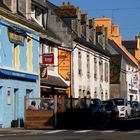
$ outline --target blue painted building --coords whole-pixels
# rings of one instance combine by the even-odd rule
[[[12,122],[18,120],[24,120],[24,96],[33,97],[37,97],[37,99],[40,95],[39,92],[39,61],[38,59],[39,55],[38,56],[39,50],[39,36],[37,32],[38,29],[39,31],[39,26],[35,25],[31,21],[29,22],[25,19],[21,17],[17,18],[14,14],[12,15],[8,14],[11,12],[6,13],[3,15],[4,11],[0,11],[0,127],[5,128],[9,128],[12,126]],[[12,17],[15,16],[15,18]]]

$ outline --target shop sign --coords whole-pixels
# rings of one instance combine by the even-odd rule
[[[48,78],[48,71],[47,67],[43,66],[41,66],[40,69],[40,76],[41,80],[45,79],[44,80]]]
[[[58,52],[58,71],[59,73],[65,80],[70,81],[70,79],[71,73],[70,75],[71,71],[71,52],[66,50],[59,49]]]
[[[46,53],[42,55],[42,64],[54,64],[54,53]]]
[[[23,46],[24,44],[25,37],[25,33],[21,30],[16,28],[8,27],[8,35],[10,42],[15,44]]]
[[[132,84],[133,86],[137,86],[139,81],[138,74],[136,73],[132,75],[132,79],[130,80],[132,80]]]

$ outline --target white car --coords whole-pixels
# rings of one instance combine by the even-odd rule
[[[131,111],[132,109],[131,104],[126,100],[128,99],[120,98],[113,98],[115,99],[111,99],[114,101],[118,108],[119,112],[119,118],[126,118],[131,117]]]

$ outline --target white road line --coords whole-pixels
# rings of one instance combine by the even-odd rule
[[[61,132],[68,131],[66,130],[54,130],[52,131],[45,132],[42,134],[52,134]]]
[[[111,133],[116,131],[114,130],[107,130],[103,131],[100,132],[104,133]]]
[[[140,133],[140,131],[139,130],[135,130],[133,131],[128,131],[129,134],[136,134]]]
[[[0,137],[6,136],[4,134],[0,134]]]
[[[81,130],[77,131],[72,132],[74,133],[85,133],[93,131],[91,130]]]

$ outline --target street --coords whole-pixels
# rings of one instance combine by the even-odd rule
[[[94,125],[94,126],[82,129],[73,129],[47,130],[32,130],[34,131],[25,130],[21,133],[16,133],[16,131],[13,133],[6,133],[4,134],[0,133],[0,140],[25,140],[23,139],[30,140],[32,139],[37,140],[78,140],[119,140],[139,140],[140,138],[140,118],[133,118],[135,119],[122,120],[115,122],[108,122],[104,124],[96,125]]]

